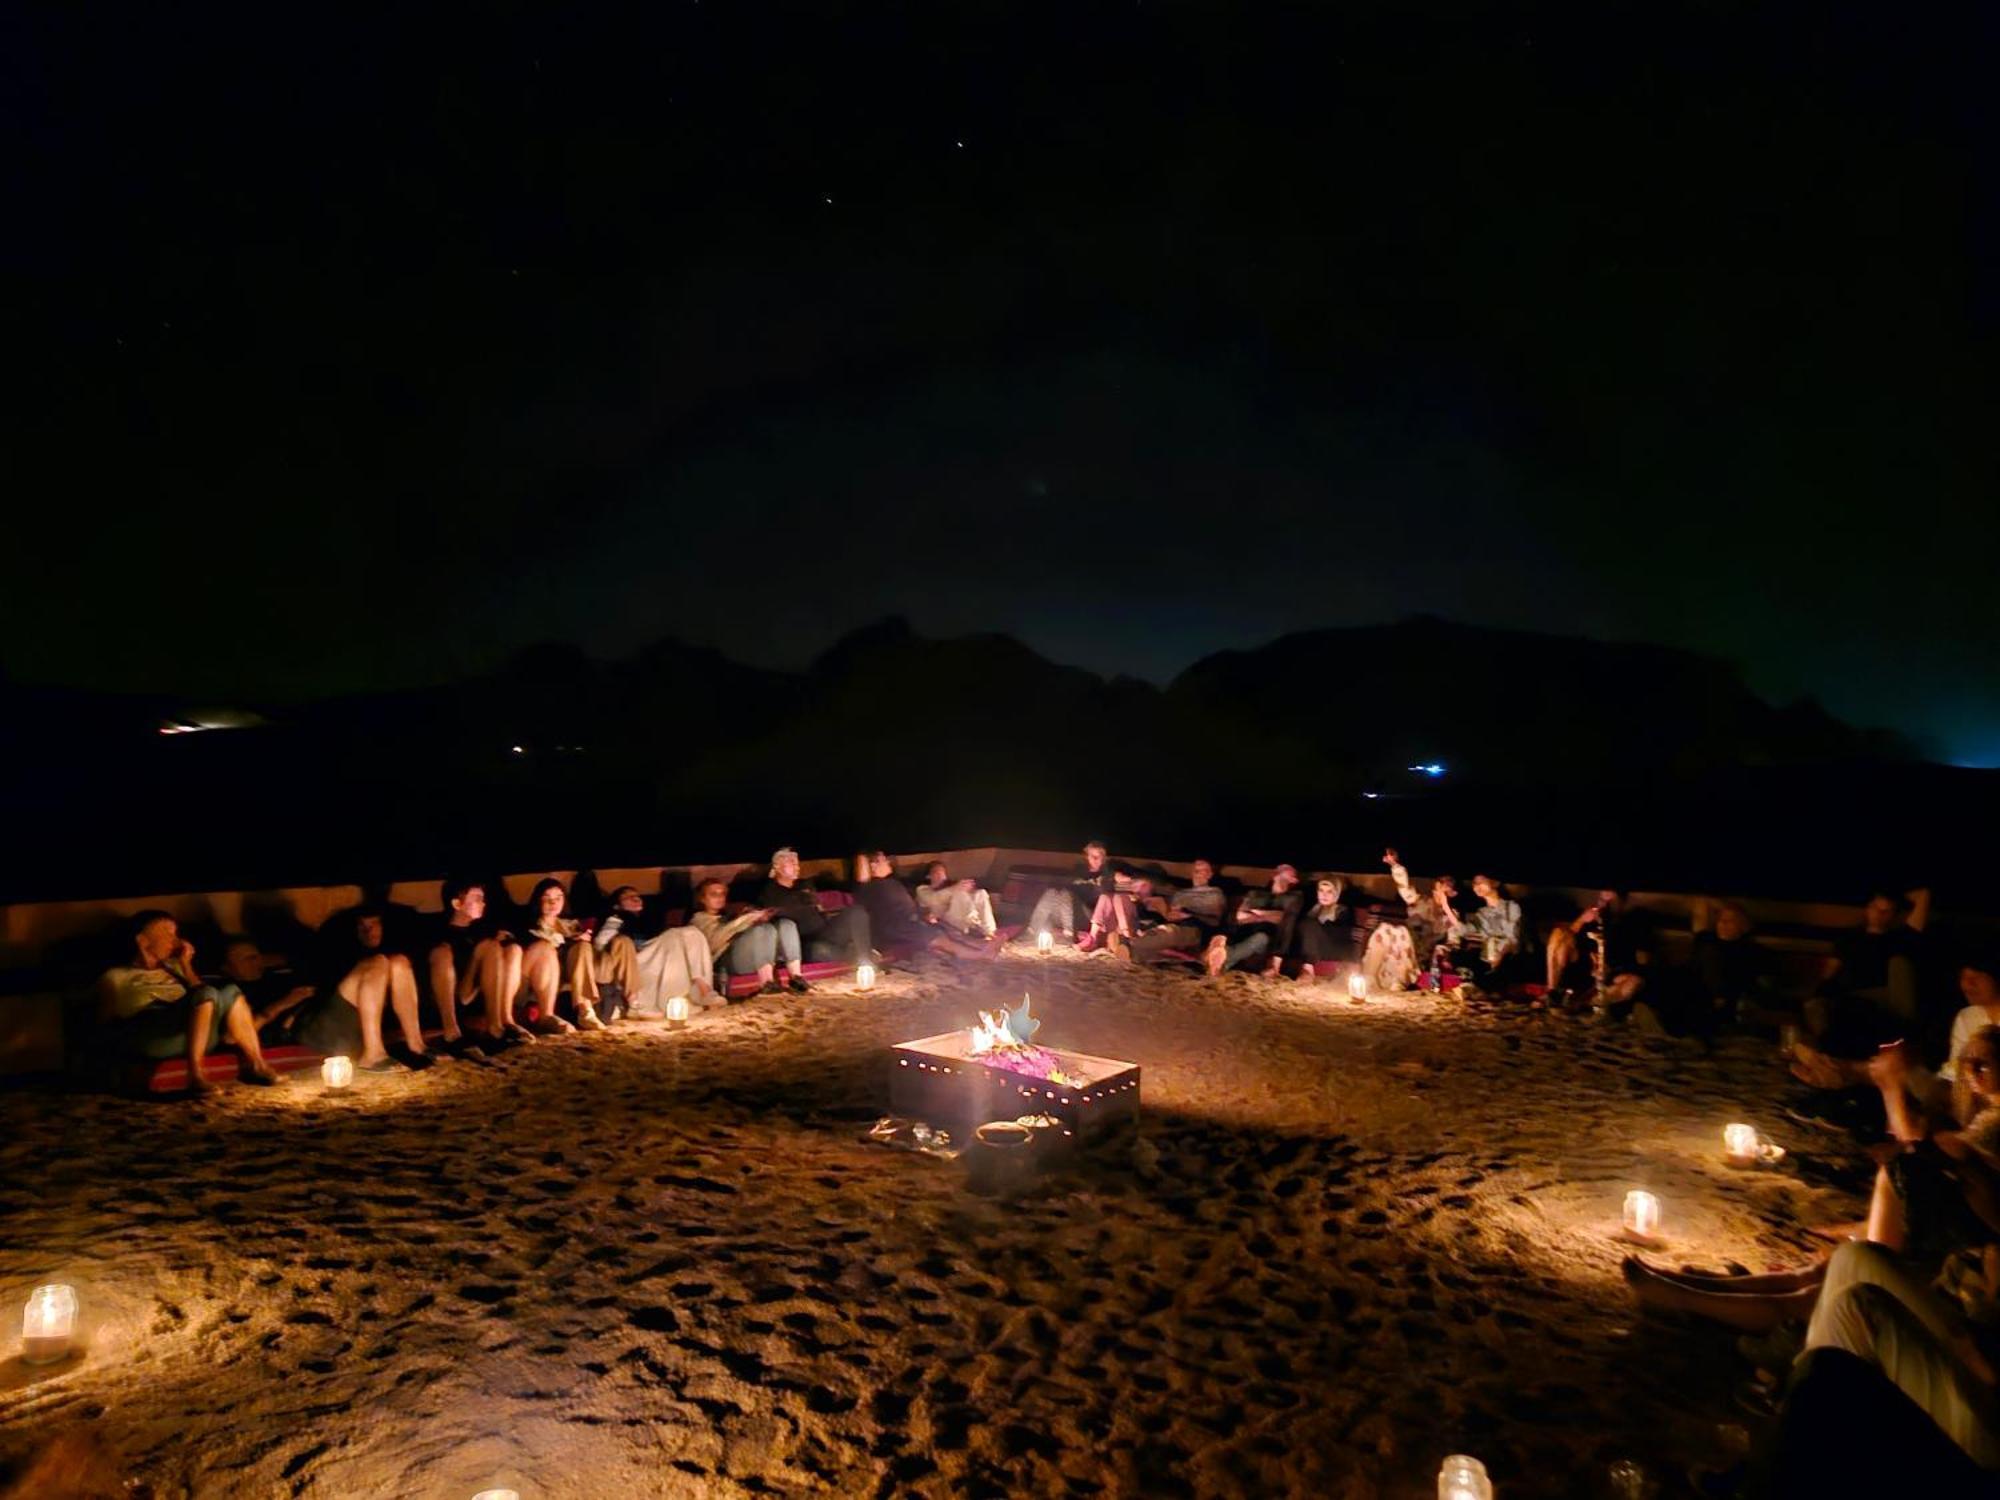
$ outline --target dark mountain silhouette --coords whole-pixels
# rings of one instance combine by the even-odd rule
[[[1365,868],[1392,841],[1427,868],[1490,866],[1521,880],[1598,881],[1844,896],[1869,879],[1985,878],[1948,830],[1993,807],[2000,778],[1922,765],[1896,737],[1843,726],[1812,704],[1766,705],[1726,662],[1683,651],[1479,629],[1436,620],[1302,634],[1194,663],[1165,689],[1056,664],[1004,635],[932,640],[889,618],[843,637],[800,673],[760,669],[669,640],[615,662],[557,643],[527,648],[490,676],[436,687],[288,705],[233,705],[266,722],[256,729],[161,737],[156,727],[186,706],[0,685],[5,812],[15,837],[0,899],[439,875],[447,871],[754,858],[785,841],[817,853],[995,843],[1067,848],[1091,833],[1140,852]],[[1410,772],[1417,762],[1443,763],[1441,779]]]

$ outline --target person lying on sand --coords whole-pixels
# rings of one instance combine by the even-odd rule
[[[1214,866],[1211,860],[1196,858],[1190,865],[1190,884],[1168,895],[1155,895],[1140,882],[1135,883],[1134,898],[1141,903],[1138,912],[1140,930],[1130,938],[1114,929],[1107,938],[1111,953],[1134,963],[1156,963],[1165,951],[1201,952],[1208,939],[1220,933],[1225,921],[1226,895],[1214,882]]]
[[[231,981],[213,985],[203,982],[194,967],[194,946],[180,936],[176,920],[167,911],[147,910],[131,919],[132,961],[105,971],[97,983],[101,1033],[114,1050],[130,1057],[158,1061],[184,1053],[188,1066],[188,1093],[203,1094],[212,1088],[200,1071],[207,1051],[227,1039],[241,1054],[240,1075],[244,1082],[270,1086],[283,1082],[266,1061],[259,1042],[255,1017],[239,986]]]

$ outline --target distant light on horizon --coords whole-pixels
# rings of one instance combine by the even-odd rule
[[[1407,767],[1409,771],[1433,778],[1442,778],[1446,773],[1446,767],[1441,763],[1432,762],[1414,764]]]

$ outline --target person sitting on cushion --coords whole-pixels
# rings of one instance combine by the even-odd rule
[[[1200,952],[1210,938],[1220,932],[1225,923],[1226,895],[1214,882],[1214,866],[1210,860],[1198,858],[1190,864],[1190,884],[1167,897],[1149,897],[1152,910],[1163,919],[1160,925],[1148,927],[1129,940],[1114,930],[1109,941],[1110,951],[1135,963],[1154,963],[1166,951]]]
[[[801,878],[801,863],[796,851],[788,847],[773,853],[768,879],[759,896],[757,904],[793,921],[806,948],[806,956],[813,961],[859,964],[867,961],[874,947],[869,912],[857,905],[828,912],[820,907],[814,884]]]
[[[148,909],[131,919],[131,961],[107,970],[98,981],[99,1019],[104,1037],[116,1051],[132,1057],[156,1061],[184,1053],[188,1067],[188,1093],[201,1094],[212,1089],[201,1073],[207,1051],[227,1039],[241,1054],[240,1075],[245,1082],[270,1086],[283,1081],[267,1063],[259,1043],[254,1015],[236,983],[207,984],[194,969],[194,945],[180,937],[176,920],[167,912]]]
[[[242,988],[257,1017],[261,1041],[302,1046],[319,1053],[349,1057],[364,1071],[387,1072],[400,1065],[419,1072],[435,1062],[425,1050],[418,1016],[414,978],[407,960],[380,953],[380,918],[344,914],[331,920],[336,927],[347,921],[373,922],[376,951],[360,954],[342,965],[339,977],[305,984],[271,980],[270,961],[254,941],[241,937],[228,941],[222,973]],[[382,1019],[390,997],[392,964],[401,966],[396,989],[399,1017],[404,1023],[406,1047],[402,1057],[393,1057],[383,1044]]]
[[[916,888],[914,896],[925,920],[945,927],[958,934],[992,938],[998,929],[990,894],[970,878],[953,881],[944,860],[932,860],[926,868],[924,883]]]
[[[756,975],[763,994],[778,994],[784,991],[775,978],[775,965],[781,956],[789,969],[788,986],[793,993],[804,994],[812,988],[802,975],[801,939],[795,921],[768,908],[751,908],[732,918],[724,915],[728,903],[727,884],[713,877],[703,882],[696,891],[698,906],[689,927],[701,935],[707,947],[711,967],[737,975]]]
[[[1084,952],[1098,947],[1110,931],[1128,939],[1135,931],[1133,886],[1135,877],[1111,862],[1104,843],[1094,840],[1084,846],[1082,860],[1064,883],[1047,888],[1038,898],[1028,925],[1028,932],[1052,931],[1071,937],[1080,923],[1087,926],[1087,936],[1076,944]]]
[[[869,915],[873,943],[919,952],[927,950],[967,957],[990,957],[997,949],[997,939],[990,937],[982,945],[956,935],[946,928],[926,921],[909,886],[896,877],[893,862],[885,851],[864,851],[855,857],[856,899]]]
[[[1320,969],[1356,958],[1351,913],[1341,902],[1345,885],[1339,876],[1329,875],[1317,879],[1314,903],[1303,912],[1294,930],[1293,950],[1300,961],[1300,980],[1305,981],[1316,979]]]
[[[1262,959],[1265,977],[1279,977],[1285,955],[1291,948],[1295,926],[1304,905],[1297,869],[1288,863],[1275,866],[1268,888],[1247,893],[1238,907],[1230,933],[1211,938],[1203,956],[1210,975]]]

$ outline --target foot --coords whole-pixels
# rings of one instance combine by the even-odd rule
[[[1124,934],[1114,931],[1108,935],[1107,942],[1108,951],[1115,958],[1129,962],[1131,957],[1128,941]]]
[[[537,1019],[532,1026],[532,1031],[539,1035],[548,1036],[568,1035],[576,1033],[576,1027],[562,1018],[553,1014],[548,1014]]]
[[[1076,946],[1078,952],[1091,952],[1101,945],[1101,941],[1097,933],[1093,931],[1077,941]]]
[[[1315,982],[1317,978],[1315,967],[1311,964],[1302,964],[1298,977],[1300,982],[1306,983]]]
[[[399,1064],[386,1054],[377,1059],[357,1061],[355,1065],[357,1071],[374,1074],[390,1073],[398,1070]]]
[[[772,979],[762,984],[757,992],[761,995],[780,995],[785,993],[784,988],[776,980]]]
[[[199,1064],[189,1065],[188,1080],[183,1092],[186,1097],[193,1098],[205,1097],[214,1093],[217,1086],[203,1075]]]
[[[1203,955],[1204,966],[1210,978],[1215,978],[1221,975],[1227,963],[1227,944],[1225,939],[1219,936],[1211,940]]]
[[[809,982],[794,973],[786,982],[786,988],[795,995],[803,995],[809,993],[812,988]]]
[[[405,1048],[391,1054],[398,1062],[411,1071],[424,1071],[435,1065],[437,1058],[428,1052]]]
[[[267,1066],[259,1068],[245,1068],[241,1074],[241,1079],[244,1083],[264,1087],[280,1085],[285,1081],[283,1077]]]
[[[458,1059],[485,1057],[487,1050],[483,1039],[462,1033],[445,1039],[443,1045],[447,1053]]]
[[[607,1029],[606,1025],[596,1013],[593,1007],[581,1007],[578,1012],[575,1030],[587,1032],[600,1032]]]
[[[498,1040],[505,1046],[509,1047],[534,1043],[540,1039],[534,1031],[517,1023],[509,1023]]]

